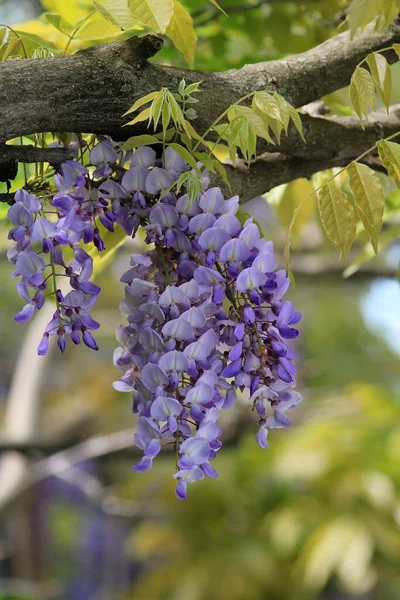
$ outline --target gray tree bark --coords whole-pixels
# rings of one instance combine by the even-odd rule
[[[345,32],[306,52],[283,60],[264,62],[225,72],[204,73],[154,64],[147,61],[162,47],[162,39],[151,35],[132,39],[126,42],[96,46],[67,57],[8,61],[0,65],[0,143],[0,163],[7,160],[6,141],[20,135],[50,131],[98,133],[107,134],[118,140],[143,132],[147,124],[124,127],[123,113],[139,98],[162,87],[175,90],[183,77],[188,83],[202,80],[202,96],[194,126],[201,133],[230,105],[249,92],[259,90],[277,91],[295,106],[305,105],[347,85],[356,65],[370,53],[400,42],[400,19],[385,31],[378,33],[367,31],[353,39]],[[316,171],[338,165],[345,165],[381,138],[400,130],[400,107],[395,107],[389,116],[376,113],[363,132],[356,118],[334,118],[303,116],[306,144],[292,130],[278,148],[260,142],[258,149],[261,155],[249,169],[240,166],[234,171],[230,169],[233,191],[243,194],[243,200],[298,177],[308,177]],[[397,60],[397,54],[388,50],[386,56],[390,63]],[[9,153],[15,158],[19,151],[15,149]]]

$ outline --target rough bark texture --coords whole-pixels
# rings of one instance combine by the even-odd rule
[[[152,64],[147,61],[161,48],[162,40],[154,36],[134,38],[127,42],[102,45],[79,52],[72,56],[44,59],[9,61],[0,65],[0,142],[20,135],[50,131],[70,131],[108,134],[119,140],[144,131],[145,123],[133,127],[122,127],[124,121],[121,116],[137,98],[162,87],[175,88],[183,77],[189,82],[202,80],[202,100],[197,106],[199,115],[193,124],[201,133],[231,104],[252,90],[276,90],[295,106],[304,105],[348,84],[356,64],[372,51],[381,49],[400,41],[400,21],[398,20],[387,31],[378,33],[365,32],[351,40],[348,33],[342,33],[305,53],[283,60],[266,62],[220,73],[202,73]],[[344,164],[375,143],[377,139],[400,129],[400,108],[396,107],[390,115],[376,115],[363,132],[357,119],[303,116],[306,144],[292,131],[282,141],[279,157],[275,154],[276,148],[261,143],[258,151],[273,153],[259,159],[249,170],[239,168],[232,175],[233,189],[264,191],[276,185],[336,164]],[[397,60],[394,52],[387,52],[388,61]],[[3,144],[0,148],[0,163],[5,160]]]

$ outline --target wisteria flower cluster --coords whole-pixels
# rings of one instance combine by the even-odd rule
[[[266,449],[268,429],[291,425],[285,412],[302,401],[295,389],[294,354],[286,342],[298,336],[297,324],[301,316],[284,297],[290,283],[284,270],[277,270],[272,243],[262,238],[258,227],[250,218],[242,224],[238,217],[239,197],[225,199],[220,188],[207,188],[210,180],[204,169],[196,191],[175,186],[192,169],[171,147],[166,147],[161,160],[151,147],[141,147],[133,153],[123,152],[107,138],[91,148],[89,168],[76,161],[66,161],[55,176],[56,193],[50,195],[48,206],[25,190],[18,191],[8,216],[14,227],[8,236],[16,243],[7,256],[15,265],[14,277],[21,277],[16,288],[26,304],[15,318],[20,321],[29,320],[43,305],[46,295],[55,295],[57,308],[38,348],[39,355],[47,352],[49,336],[56,336],[59,348],[64,351],[67,339],[98,349],[91,332],[100,326],[89,314],[101,290],[92,282],[93,258],[81,247],[88,243],[101,251],[105,248],[98,223],[112,232],[116,224],[133,237],[140,225],[144,229],[149,250],[143,254],[132,256],[129,270],[121,278],[126,287],[121,309],[128,322],[117,329],[118,346],[113,362],[124,374],[113,385],[117,390],[133,393],[133,411],[139,414],[135,442],[144,455],[133,469],[138,472],[148,470],[163,445],[173,444],[176,456],[176,494],[179,499],[186,499],[187,484],[206,477],[216,477],[217,473],[211,464],[221,446],[218,418],[221,411],[235,404],[238,393],[246,392],[258,417],[257,442]],[[72,290],[64,296],[56,285],[59,276],[68,277]]]

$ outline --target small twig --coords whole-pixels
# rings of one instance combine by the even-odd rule
[[[252,4],[234,5],[229,5],[221,6],[229,18],[229,16],[235,13],[241,13],[257,9],[265,5],[274,3],[277,0],[260,0]],[[210,7],[198,9],[192,13],[192,18],[196,19],[203,16],[205,17],[204,21],[201,21],[195,24],[201,27],[215,20],[220,16],[225,16],[222,11],[214,7],[210,6]]]

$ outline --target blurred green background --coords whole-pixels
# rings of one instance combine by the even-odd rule
[[[298,229],[294,247],[294,263],[297,285],[289,297],[304,315],[295,349],[298,355],[298,385],[306,400],[296,411],[292,429],[271,431],[269,450],[261,450],[254,441],[255,421],[246,397],[224,418],[225,445],[215,461],[220,477],[191,486],[188,499],[184,504],[174,498],[173,459],[167,453],[158,458],[151,472],[135,475],[130,470],[135,459],[126,442],[122,451],[93,459],[78,447],[72,470],[64,467],[33,485],[30,465],[26,471],[27,487],[2,509],[0,487],[0,599],[127,600],[400,600],[400,287],[394,275],[400,256],[399,244],[391,243],[379,259],[367,264],[349,279],[342,278],[342,268],[316,226],[312,200]],[[105,436],[134,426],[129,395],[114,393],[110,383],[118,376],[112,364],[115,326],[119,323],[118,307],[123,291],[118,279],[128,263],[133,246],[125,245],[98,277],[103,291],[93,315],[102,325],[98,337],[100,351],[94,354],[83,347],[69,348],[64,359],[54,353],[40,367],[33,350],[24,355],[22,369],[24,382],[33,382],[38,368],[43,374],[40,390],[40,417],[31,437],[43,446],[29,455],[31,461],[43,461],[51,453],[95,436]],[[340,1],[260,2],[229,1],[224,5],[237,8],[228,19],[218,15],[207,1],[191,0],[187,2],[200,26],[197,69],[225,69],[306,50],[337,32],[344,4]],[[27,327],[12,321],[19,303],[7,258],[6,224],[1,222],[0,301],[0,422],[6,437],[11,389],[16,386],[16,366],[21,364],[21,349],[29,344]],[[90,9],[91,1],[0,0],[0,20],[51,39],[62,49],[65,45],[58,32],[37,18],[43,9],[62,14],[73,23]],[[311,184],[302,180],[249,203],[244,209],[255,215],[281,256],[288,218]],[[341,112],[348,111],[346,89],[327,100]],[[176,65],[183,61],[168,44],[160,59]],[[391,206],[399,206],[400,197],[389,189]],[[11,455],[2,451],[0,475]],[[395,94],[400,100],[400,86],[395,76]],[[72,51],[90,42],[77,42]]]

